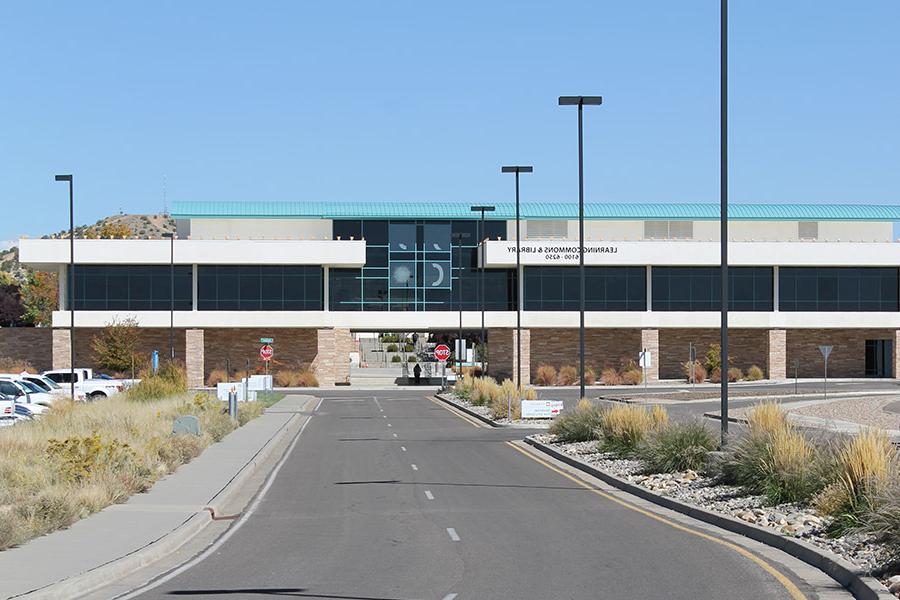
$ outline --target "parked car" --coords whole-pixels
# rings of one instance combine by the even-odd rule
[[[122,382],[117,380],[92,379],[92,373],[91,369],[76,368],[74,372],[75,378],[75,390],[84,394],[88,399],[95,400],[112,396],[122,391],[126,385]],[[70,369],[62,369],[42,372],[44,376],[52,380],[64,388],[71,383],[71,377],[72,373]]]
[[[10,426],[15,424],[17,420],[15,412],[15,403],[13,398],[0,393],[0,427]]]
[[[0,393],[10,397],[14,398],[17,404],[33,404],[47,406],[52,406],[54,399],[53,395],[43,391],[33,383],[14,377],[0,377]]]

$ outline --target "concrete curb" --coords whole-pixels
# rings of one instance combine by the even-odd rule
[[[97,590],[154,563],[163,557],[177,550],[213,522],[212,515],[205,509],[194,514],[177,527],[136,551],[82,573],[29,592],[10,597],[32,600],[70,600]],[[235,475],[230,481],[211,498],[207,506],[219,514],[222,508],[237,494],[240,489],[278,449],[284,449],[283,441],[299,430],[307,415],[297,413],[292,415]]]
[[[649,403],[667,405],[684,405],[708,403],[718,401],[718,397],[703,399],[682,400],[672,399],[649,398],[650,402],[646,399],[636,396],[629,398],[623,398],[601,396],[597,398],[605,401],[640,405]],[[822,398],[822,393],[807,393],[803,394],[764,395],[754,396],[734,396],[729,399],[736,401],[772,401],[797,400]],[[835,401],[842,398],[898,395],[896,391],[884,390],[877,390],[869,392],[850,392],[834,393]],[[663,402],[652,402],[655,400]],[[729,387],[734,386],[733,382]]]
[[[528,436],[525,442],[540,451],[566,464],[589,474],[621,490],[646,500],[704,522],[744,536],[780,550],[822,571],[846,588],[859,600],[897,600],[876,578],[867,575],[845,560],[805,542],[778,534],[771,530],[664,496],[605,472],[587,463],[540,442]]]
[[[507,425],[497,423],[489,418],[484,416],[441,395],[436,393],[434,397],[441,401],[482,422],[496,428],[507,427]]]

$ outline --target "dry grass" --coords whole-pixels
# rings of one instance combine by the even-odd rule
[[[622,378],[614,368],[609,367],[604,369],[601,374],[601,380],[604,385],[621,385],[622,381]]]
[[[596,439],[596,433],[601,422],[603,413],[599,407],[587,399],[581,398],[574,410],[564,412],[555,419],[549,429],[549,433],[554,434],[559,442],[578,442]]]
[[[281,369],[274,374],[273,379],[274,383],[280,387],[318,387],[319,383],[314,373],[307,369]]]
[[[4,357],[0,357],[0,372],[17,374],[22,372],[37,373],[37,371],[28,361],[18,358]]]
[[[524,390],[518,388],[512,380],[506,378],[500,386],[500,394],[495,397],[490,403],[491,417],[495,419],[507,418],[508,411],[513,420],[521,418],[521,400]]]
[[[501,397],[502,392],[500,387],[494,379],[489,377],[474,378],[472,391],[468,401],[477,406],[490,406]]]
[[[146,490],[157,480],[198,455],[208,445],[219,440],[236,426],[221,409],[221,404],[201,394],[193,398],[186,395],[164,400],[133,402],[121,396],[108,399],[101,403],[77,403],[58,401],[43,419],[0,430],[0,550],[17,545],[32,538],[62,528],[110,504],[124,501],[132,494]],[[201,423],[202,436],[171,435],[173,419],[186,414],[197,415]],[[242,403],[240,422],[245,422],[263,411],[254,403]]]
[[[551,365],[541,364],[538,367],[534,380],[537,385],[546,386],[551,386],[556,384],[557,380],[557,370]]]
[[[594,385],[596,382],[596,373],[592,367],[586,367],[585,372],[584,379],[585,385]]]
[[[735,382],[739,381],[745,377],[741,369],[737,367],[731,367],[728,371],[728,378],[729,382]]]
[[[631,455],[642,440],[650,433],[664,429],[668,426],[668,414],[661,406],[655,406],[651,411],[642,406],[620,404],[604,412],[599,427],[597,434],[604,450],[621,455]]]
[[[464,374],[463,377],[457,380],[453,387],[454,394],[458,397],[468,400],[474,387],[474,377],[469,374]]]
[[[207,378],[206,383],[207,386],[214,387],[220,383],[224,383],[228,381],[227,372],[223,369],[213,369]]]
[[[687,382],[691,382],[691,378],[693,373],[693,383],[703,383],[707,378],[707,371],[703,364],[698,361],[693,361],[693,372],[691,368],[692,366],[691,360],[681,364],[681,369]]]
[[[748,369],[745,378],[748,381],[758,381],[764,379],[765,375],[763,371],[759,366],[755,365],[751,365]]]
[[[781,408],[780,404],[776,402],[763,402],[753,407],[749,412],[748,417],[748,421],[751,432],[767,434],[773,434],[788,429],[790,426],[787,419],[787,415]]]
[[[643,377],[640,370],[625,370],[621,376],[623,385],[638,385],[643,382]]]
[[[557,382],[559,385],[566,386],[573,385],[579,381],[578,374],[578,370],[573,366],[566,365],[560,368],[557,378]]]

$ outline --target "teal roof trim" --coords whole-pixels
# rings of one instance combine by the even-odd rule
[[[479,214],[471,211],[469,204],[453,203],[305,202],[174,202],[172,216],[176,218],[243,218],[354,219],[477,219]],[[741,221],[900,221],[900,205],[826,204],[796,204],[733,204],[729,206],[729,220]],[[719,220],[719,204],[685,203],[657,203],[635,204],[589,203],[585,205],[585,219],[594,220]],[[520,214],[523,219],[578,219],[578,208],[576,203],[522,203]],[[515,205],[511,203],[497,203],[495,212],[488,216],[492,219],[515,219]]]

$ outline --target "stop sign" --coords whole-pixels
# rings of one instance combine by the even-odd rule
[[[435,347],[434,352],[435,357],[440,361],[445,361],[449,358],[451,354],[451,350],[446,344],[441,344]]]
[[[261,360],[266,361],[271,361],[274,353],[273,346],[266,344],[261,347],[259,352]]]

